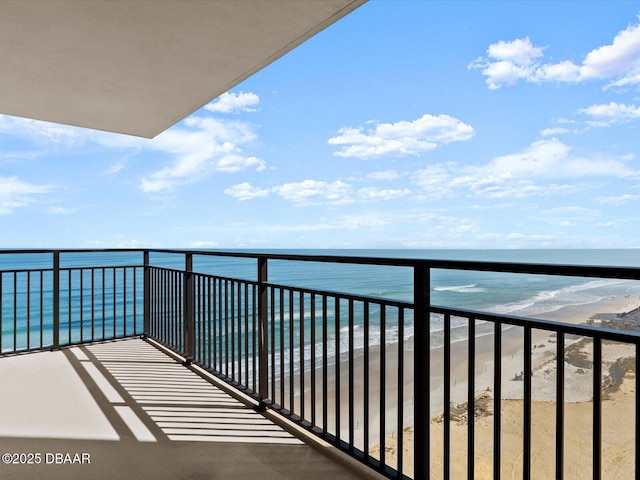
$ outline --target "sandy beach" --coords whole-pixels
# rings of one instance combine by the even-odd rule
[[[305,372],[305,418],[311,419],[311,405],[315,403],[315,424],[377,458],[381,457],[380,446],[384,441],[384,460],[387,465],[398,469],[398,430],[403,430],[403,473],[413,476],[413,342],[408,342],[404,351],[404,379],[398,379],[398,344],[385,345],[383,357],[379,346],[369,348],[368,392],[365,396],[365,361],[361,353],[354,356],[353,373],[353,438],[349,439],[349,367],[344,358],[340,365],[340,398],[336,401],[336,373],[334,364],[328,366],[327,377],[326,425],[323,411],[322,368],[316,370],[316,402],[311,398],[310,371]],[[602,462],[604,479],[634,479],[635,345],[603,342]],[[580,480],[591,477],[592,447],[592,425],[593,345],[591,341],[568,336],[565,340],[565,447],[565,479]],[[534,330],[532,334],[532,467],[537,479],[555,478],[556,335],[548,331]],[[523,328],[513,327],[504,330],[502,336],[501,468],[503,479],[522,479],[522,434],[524,383],[515,378],[524,370]],[[475,338],[475,397],[485,397],[476,403],[475,436],[475,479],[493,478],[493,447],[494,335],[486,335]],[[466,478],[468,341],[459,341],[451,344],[451,403],[457,413],[451,420],[451,478]],[[431,394],[431,479],[442,478],[443,459],[444,355],[441,348],[431,350],[430,390]],[[591,317],[616,318],[616,314],[632,311],[638,307],[639,292],[606,299],[594,304],[565,307],[545,316],[549,319],[576,324],[586,323]],[[404,385],[402,422],[398,418],[398,385]],[[287,379],[284,391],[284,407],[290,409]],[[640,322],[640,312],[636,311],[624,320]],[[293,412],[300,412],[300,396],[295,396]],[[368,422],[365,418],[365,398],[369,401]],[[365,445],[365,422],[368,426],[369,443]],[[383,377],[385,392],[384,399],[380,394]],[[339,410],[340,428],[335,425]],[[276,385],[276,401],[281,397]],[[296,392],[300,376],[296,375]],[[385,375],[381,376],[383,359]],[[382,429],[381,414],[385,417]]]
[[[634,479],[635,356],[635,346],[603,341],[602,462],[603,479]],[[592,461],[592,362],[593,346],[591,340],[567,338],[565,342],[565,414],[564,478],[579,480],[590,477]],[[532,341],[532,455],[531,462],[534,478],[547,479],[555,478],[556,344],[555,335],[545,331],[534,331]],[[523,382],[514,379],[524,369],[524,355],[521,329],[514,328],[504,331],[502,345],[501,472],[504,479],[522,479],[522,456]],[[486,397],[476,403],[475,434],[475,479],[493,479],[493,337],[489,335],[476,339],[476,368],[475,383],[477,396]],[[467,342],[458,342],[452,345],[452,376],[451,395],[454,411],[462,413],[451,419],[451,478],[465,478],[467,465],[466,452],[468,426],[466,416],[467,380]],[[442,380],[441,370],[442,352],[436,350],[432,352],[431,403],[431,479],[442,478],[443,465]],[[546,317],[569,323],[584,323],[595,316],[628,312],[638,307],[638,293],[632,295],[606,299],[596,304],[566,307]],[[405,425],[403,436],[403,471],[411,476],[413,471],[413,428]],[[385,462],[393,467],[397,466],[398,440],[395,432],[385,438]],[[369,451],[376,458],[380,458],[380,448],[378,444]],[[638,311],[625,320],[637,321]]]

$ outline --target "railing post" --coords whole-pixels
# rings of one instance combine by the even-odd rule
[[[430,268],[423,262],[414,265],[414,406],[414,479],[429,479],[430,453],[430,432],[429,428],[430,406],[430,276]]]
[[[261,412],[266,410],[265,400],[268,395],[268,340],[267,336],[268,328],[268,316],[267,312],[268,306],[268,293],[266,284],[268,280],[268,263],[266,257],[260,256],[258,259],[258,376],[259,380],[258,395],[259,404],[254,409]]]
[[[53,341],[52,350],[60,350],[59,336],[60,334],[59,328],[60,330],[60,251],[54,251],[53,254]]]
[[[143,331],[142,338],[145,339],[150,335],[150,300],[151,302],[150,293],[150,274],[149,259],[150,257],[149,250],[143,250],[143,273],[144,277],[143,294]]]
[[[183,298],[184,306],[183,310],[184,320],[184,347],[185,365],[190,365],[195,355],[195,332],[193,300],[194,300],[193,275],[193,257],[192,253],[185,253],[185,260],[184,296]]]

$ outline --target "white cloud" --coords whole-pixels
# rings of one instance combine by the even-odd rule
[[[372,229],[379,229],[394,224],[394,218],[376,212],[374,213],[355,214],[345,215],[340,215],[335,218],[327,219],[322,219],[323,223],[331,226],[331,228],[340,230],[345,229],[351,230]]]
[[[153,247],[147,242],[142,240],[134,239],[125,239],[127,240],[122,240],[116,243],[116,248],[142,248]]]
[[[114,134],[26,119],[0,115],[0,132],[44,143],[49,147],[52,143],[57,144],[76,145],[86,143],[94,143],[110,149],[124,149],[130,152],[128,156],[133,155],[137,152],[157,152],[169,156],[170,160],[162,167],[142,177],[138,187],[145,192],[170,191],[180,186],[202,181],[215,172],[232,173],[253,169],[261,171],[266,168],[265,162],[252,155],[246,155],[243,151],[243,147],[256,140],[256,136],[253,127],[245,122],[235,120],[223,120],[208,116],[193,116],[186,119],[179,125],[167,130],[151,140],[131,136]],[[224,96],[224,104],[231,111],[248,108],[257,102],[256,94],[246,94],[242,93]],[[125,167],[124,159],[120,160],[105,170],[105,174],[116,174]]]
[[[118,173],[124,169],[125,165],[124,161],[120,160],[105,170],[105,174],[108,175],[113,175]]]
[[[640,221],[640,217],[626,217],[620,218],[614,220],[610,220],[605,222],[601,222],[597,223],[597,226],[607,228],[615,228],[620,226],[629,225],[627,224],[637,225]]]
[[[368,200],[389,200],[409,195],[411,192],[408,188],[400,189],[381,189],[374,187],[366,187],[358,190],[358,195],[362,198]]]
[[[549,208],[540,212],[541,214],[546,215],[569,215],[575,217],[594,217],[600,215],[600,213],[598,210],[594,210],[590,208],[581,207],[576,205],[568,205],[566,206]]]
[[[219,242],[209,241],[191,241],[193,242],[188,242],[185,246],[188,248],[199,249],[203,248],[205,249],[210,248],[214,248],[219,246]]]
[[[495,159],[482,169],[486,172],[491,172],[499,178],[517,177],[522,178],[540,177],[563,178],[575,178],[587,176],[620,176],[628,170],[625,164],[618,160],[606,158],[590,158],[577,156],[572,153],[571,148],[556,139],[552,138],[548,140],[542,140],[535,142],[522,152],[502,156]]]
[[[43,194],[47,193],[54,188],[49,185],[41,185],[25,182],[15,177],[0,177],[0,214],[4,215],[12,213],[17,208],[26,207],[35,202],[31,195]]]
[[[590,80],[601,79],[612,80],[605,88],[613,86],[623,86],[640,83],[640,24],[629,25],[617,34],[611,44],[598,47],[587,54],[581,64],[566,60],[555,63],[542,63],[543,52],[546,47],[536,47],[528,37],[514,40],[510,42],[500,41],[487,47],[487,58],[480,57],[468,66],[472,69],[480,69],[483,75],[487,77],[486,82],[490,89],[497,89],[506,85],[512,85],[521,80],[534,83],[552,82],[571,83],[578,83]]]
[[[630,25],[625,29],[619,32],[615,37],[612,44],[603,46],[595,49],[588,53],[581,68],[581,75],[583,79],[596,78],[619,78],[619,81],[624,81],[630,76],[637,76],[640,72],[640,24]]]
[[[543,48],[538,47],[534,47],[529,38],[527,37],[523,39],[519,39],[509,42],[499,41],[498,43],[490,45],[487,52],[489,56],[500,61],[510,62],[521,65],[529,65],[534,63],[535,59],[543,56]]]
[[[581,80],[579,66],[570,61],[564,61],[554,64],[544,64],[539,66],[535,71],[533,80],[537,83],[548,82],[552,82],[575,83]]]
[[[628,194],[622,194],[624,195],[601,197],[596,198],[600,203],[617,206],[640,200],[640,195]]]
[[[594,105],[580,110],[579,112],[591,116],[593,120],[587,123],[593,126],[608,126],[617,123],[625,122],[640,119],[640,107],[633,105],[619,104],[615,102],[611,102],[608,104],[604,104]]]
[[[254,186],[247,182],[235,185],[226,189],[224,193],[241,201],[265,197],[273,193],[278,195],[297,206],[326,205],[340,205],[354,202],[351,196],[351,185],[339,180],[332,182],[319,181],[307,179],[303,181],[287,183],[267,189]]]
[[[635,180],[640,180],[640,170],[635,170],[637,171],[631,171],[627,172],[623,175],[623,179],[624,178]]]
[[[395,170],[386,170],[384,171],[378,171],[369,173],[366,178],[372,180],[394,180],[399,179],[401,175]]]
[[[535,73],[537,63],[536,59],[543,56],[543,48],[535,47],[532,43],[530,39],[527,37],[509,42],[501,41],[490,45],[487,50],[487,54],[492,60],[485,59],[481,57],[468,66],[469,68],[482,69],[482,74],[488,77],[487,82],[490,89],[497,89],[504,84],[509,85],[515,84],[518,80],[531,78]]]
[[[231,196],[241,201],[249,200],[268,196],[270,193],[270,189],[263,189],[253,186],[247,182],[242,183],[234,185],[224,190],[224,194]]]
[[[264,197],[273,192],[298,206],[317,205],[339,205],[357,201],[362,202],[394,199],[411,196],[413,201],[426,201],[430,199],[454,198],[462,195],[498,199],[517,199],[558,195],[565,195],[576,190],[575,179],[594,177],[599,179],[608,177],[627,178],[634,172],[630,168],[629,157],[618,157],[578,154],[569,146],[554,138],[534,142],[520,152],[499,156],[484,164],[468,165],[453,162],[432,164],[414,172],[409,178],[410,183],[421,188],[410,189],[408,185],[395,186],[391,188],[381,188],[376,185],[366,185],[354,191],[351,185],[340,180],[329,182],[308,179],[300,182],[287,183],[267,189],[252,186],[248,183],[240,184],[225,190],[226,194],[242,200]],[[375,180],[388,178],[396,179],[397,175],[393,169],[385,172],[378,172],[366,178]]]
[[[629,175],[630,171],[624,159],[593,156],[582,156],[575,154],[571,148],[556,139],[552,138],[535,142],[521,152],[500,156],[483,165],[462,166],[455,163],[431,165],[415,173],[413,181],[422,188],[425,195],[434,198],[452,196],[462,191],[491,198],[520,198],[568,193],[573,188],[570,183],[558,182],[560,180],[571,180],[584,177],[615,177],[622,178]]]
[[[251,92],[245,93],[244,92],[234,93],[225,92],[215,100],[205,106],[204,109],[212,112],[221,113],[229,113],[252,112],[256,111],[256,107],[260,102],[259,96],[256,94]]]
[[[221,172],[232,173],[242,171],[251,168],[255,168],[255,170],[259,172],[264,170],[266,166],[265,162],[255,157],[245,157],[238,155],[227,155],[219,160],[216,164],[216,169]]]
[[[624,76],[618,80],[614,81],[609,84],[604,88],[605,90],[609,89],[613,87],[625,87],[628,85],[635,85],[640,84],[640,71],[632,72]]]
[[[430,165],[422,169],[415,172],[413,176],[413,181],[423,189],[427,193],[429,197],[440,198],[452,194],[455,188],[455,178],[461,172],[455,164],[452,163],[448,164],[438,164]]]
[[[380,229],[395,223],[395,216],[391,215],[385,215],[378,212],[368,212],[370,213],[337,215],[334,217],[328,217],[324,216],[307,223],[300,222],[290,223],[260,223],[251,225],[252,229],[246,231],[252,231],[254,229],[262,233],[267,233],[270,235],[281,235],[284,233],[311,233],[321,231],[338,230],[336,231],[350,230],[373,229]],[[240,226],[233,226],[234,232],[239,228],[250,227],[244,224]]]
[[[301,182],[287,183],[273,188],[273,192],[279,195],[286,200],[293,202],[296,206],[324,204],[336,205],[350,203],[353,201],[350,195],[351,186],[339,180],[330,183],[322,181],[310,180],[305,180]]]
[[[472,191],[475,195],[503,199],[525,198],[537,196],[542,197],[566,193],[571,190],[571,186],[566,184],[548,184],[538,185],[526,180],[520,180],[511,182],[481,183],[470,186]]]
[[[223,121],[209,117],[192,117],[184,121],[186,128],[175,127],[164,132],[150,142],[148,147],[174,156],[174,160],[168,165],[144,177],[141,181],[140,188],[145,192],[157,192],[165,190],[172,190],[179,186],[202,181],[214,172],[232,173],[254,168],[261,172],[265,167],[265,163],[253,156],[244,156],[241,146],[254,141],[255,135],[248,124],[236,121]]]
[[[18,117],[14,117],[0,114],[0,133],[29,138],[30,139],[56,143],[71,143],[84,138],[91,134],[91,130],[48,122]]]
[[[601,213],[600,211],[577,206],[565,206],[561,207],[556,207],[538,212],[538,215],[531,218],[537,221],[542,221],[562,227],[571,227],[583,222],[593,222]]]
[[[551,128],[545,129],[540,132],[541,137],[546,137],[564,134],[570,132],[570,130],[565,128],[559,127],[555,128]]]
[[[73,213],[77,211],[79,209],[77,208],[71,208],[56,206],[50,206],[47,211],[51,214],[62,215],[68,215]]]
[[[433,115],[425,114],[419,119],[412,121],[401,121],[393,124],[385,123],[377,123],[374,128],[370,128],[365,132],[363,127],[344,127],[339,130],[339,135],[329,139],[328,144],[341,146],[341,148],[333,154],[342,157],[353,157],[365,159],[380,157],[386,155],[416,155],[453,142],[470,140],[475,133],[473,128],[457,119],[447,115]]]

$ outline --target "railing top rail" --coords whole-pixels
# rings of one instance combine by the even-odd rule
[[[419,267],[437,269],[462,270],[550,275],[640,280],[640,268],[629,267],[550,264],[454,260],[412,258],[378,257],[335,255],[310,255],[279,253],[261,253],[230,251],[211,251],[160,249],[150,249],[151,252],[201,255],[246,258],[256,258],[265,257],[271,260],[279,260],[334,263],[407,267]]]
[[[112,252],[116,253],[121,252],[142,252],[147,249],[135,248],[114,248],[92,249],[73,248],[51,249],[12,249],[2,248],[0,251],[0,255],[15,254],[50,254],[58,252],[59,253],[99,253]]]
[[[612,278],[619,279],[640,280],[640,268],[616,266],[524,263],[434,259],[420,258],[373,257],[365,256],[333,255],[314,255],[287,253],[230,251],[220,251],[152,248],[148,249],[134,248],[108,248],[106,249],[24,249],[20,250],[0,249],[0,255],[5,254],[69,253],[114,252],[143,252],[228,257],[294,261],[387,266],[476,271],[533,274],[595,278]]]

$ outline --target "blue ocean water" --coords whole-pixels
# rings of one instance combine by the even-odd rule
[[[550,318],[563,307],[594,304],[610,297],[629,296],[630,301],[639,296],[640,284],[634,281],[442,270],[433,270],[431,280],[431,302],[436,305],[526,316],[543,316]],[[413,274],[410,268],[270,260],[269,265],[269,279],[272,283],[408,301],[413,299]],[[640,249],[584,250],[545,250],[271,250],[258,253],[288,253],[306,255],[325,255],[511,262],[640,267]],[[119,317],[126,312],[129,329],[135,320],[140,324],[142,312],[140,296],[116,295],[111,290],[110,272],[104,280],[101,275],[91,279],[90,272],[65,277],[62,287],[77,291],[68,306],[62,305],[63,320],[70,310],[83,308],[85,320],[91,315],[88,297],[77,292],[90,290],[91,282],[99,286],[105,283],[103,307],[107,323],[115,331],[124,333],[125,327]],[[25,273],[3,273],[2,278],[2,309],[1,316],[3,345],[12,338],[14,323],[23,342],[26,335],[26,312],[30,311],[31,330],[39,329],[40,315],[39,299],[26,306],[24,296],[16,295],[13,286],[16,280],[24,291],[27,280],[31,289],[39,289],[40,276],[28,280]],[[257,271],[255,259],[194,255],[194,271],[256,281]],[[104,266],[142,265],[142,253],[136,252],[61,253],[61,268]],[[0,271],[52,269],[52,254],[0,254]],[[383,333],[386,344],[398,340],[398,329],[391,314],[384,333],[373,324],[369,340],[371,344],[379,343]],[[184,255],[151,252],[151,265],[184,269]],[[433,337],[431,347],[438,347],[440,340],[438,332],[442,330],[441,319],[436,316],[431,318]],[[85,323],[72,325],[74,331],[72,341],[78,341],[81,334],[86,339],[92,333]],[[454,320],[454,340],[466,338],[466,322]],[[43,307],[44,337],[49,338],[51,334],[51,310]],[[127,289],[132,292],[134,282],[142,282],[141,271],[130,270]],[[52,295],[50,274],[43,273],[44,300]],[[404,332],[404,336],[411,346],[413,330],[410,318]],[[329,324],[330,342],[335,328]],[[355,330],[360,332],[362,327],[356,320]],[[362,346],[363,340],[356,340],[356,348]],[[310,321],[307,309],[304,322]],[[120,269],[116,275],[126,275]],[[335,347],[329,346],[330,356]],[[335,320],[329,315],[327,323]]]
[[[60,257],[60,294],[59,301],[60,345],[132,334],[139,330],[143,323],[143,306],[142,289],[137,287],[143,285],[142,253],[63,253]],[[51,346],[53,342],[53,310],[54,300],[53,255],[49,253],[36,253],[14,254],[0,251],[0,347],[3,352]]]
[[[431,280],[431,300],[433,304],[454,307],[526,316],[552,312],[566,306],[594,303],[612,295],[627,294],[640,284],[632,281],[466,271],[433,270]],[[375,266],[281,261],[269,261],[269,280],[275,283],[409,301],[413,300],[413,275],[411,269],[402,267]],[[331,255],[423,259],[533,263],[573,265],[640,267],[640,249],[564,250],[404,250],[271,250],[266,253],[291,253],[305,255]],[[195,257],[194,266],[199,271],[255,280],[255,261],[248,259]],[[181,268],[180,259],[173,258],[173,267]]]
[[[431,274],[431,302],[436,305],[496,313],[557,319],[554,314],[565,307],[594,305],[606,299],[626,297],[640,301],[640,282],[620,280],[445,270],[433,270]],[[413,301],[413,273],[410,268],[397,267],[282,261],[270,260],[269,265],[269,280],[273,283],[407,301]],[[268,250],[260,253],[279,253],[309,255],[327,255],[504,262],[576,265],[640,267],[640,249],[556,250],[319,250],[303,249],[299,250]],[[194,258],[194,268],[199,271],[253,280],[257,279],[255,260],[232,258],[212,258],[201,256]],[[431,319],[431,348],[441,347],[443,339],[443,320],[435,314]],[[398,341],[397,318],[391,310],[388,314],[384,337],[385,343],[390,344]],[[452,341],[468,339],[467,319],[452,318]],[[327,319],[329,336],[328,352],[330,361],[335,360],[335,319],[330,313]],[[407,317],[404,330],[405,348],[413,348],[413,321]],[[368,344],[378,345],[382,336],[373,314]],[[363,348],[362,325],[356,312],[355,333],[355,350]],[[342,323],[340,329],[340,352],[348,352],[348,327]],[[170,266],[181,268],[182,259],[167,254],[156,259]],[[490,334],[493,330],[492,325],[476,326],[476,335]],[[299,359],[298,331],[294,330],[296,351],[293,358]],[[310,316],[306,308],[305,331],[309,330]],[[307,343],[305,358],[309,359],[310,347]],[[288,327],[285,327],[285,339],[289,334]],[[316,317],[320,317],[321,311],[316,309]],[[287,349],[283,354],[288,357],[289,353]]]

